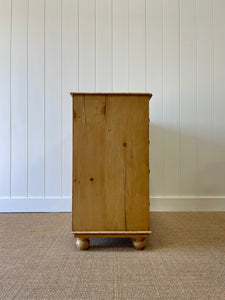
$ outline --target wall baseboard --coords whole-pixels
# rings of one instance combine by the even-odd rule
[[[153,211],[225,211],[225,196],[216,196],[212,197],[204,196],[198,197],[194,197],[162,196],[155,197],[150,197],[150,210]],[[71,197],[10,197],[0,197],[0,212],[72,212],[72,202]]]
[[[153,197],[153,195],[150,199],[150,207],[151,211],[225,211],[225,196],[185,196],[182,197],[178,196],[161,196]]]
[[[10,197],[0,197],[0,212],[71,212],[72,210],[72,201],[71,197]]]

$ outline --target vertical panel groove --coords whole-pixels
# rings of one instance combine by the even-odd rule
[[[128,7],[128,91],[130,91],[130,67],[129,69],[130,61],[130,9],[129,0],[128,1],[127,3]]]
[[[62,12],[61,17],[62,21],[61,36],[62,34],[61,43],[62,45],[61,50],[62,64],[61,62],[62,76],[61,86],[62,100],[62,123],[62,170],[62,197],[71,196],[72,188],[72,182],[71,178],[72,174],[72,106],[73,102],[69,92],[78,90],[78,28],[77,24],[78,18],[78,4],[77,0],[62,0]]]
[[[61,0],[48,0],[46,3],[46,72],[46,196],[60,196],[61,192],[61,150],[61,102],[62,104],[61,97]]]
[[[213,153],[213,126],[214,128],[213,107],[214,103],[213,96],[213,46],[212,23],[212,6],[211,0],[198,0],[198,38],[197,36],[198,44],[198,124],[199,122],[198,131],[198,140],[199,144],[198,150],[199,154],[198,158],[199,162],[199,194],[204,195],[211,194],[213,189],[216,190],[217,182],[214,174],[217,173],[218,166],[216,168]]]
[[[213,64],[213,81],[212,85],[213,93],[213,142],[215,142],[215,36],[214,27],[215,29],[214,22],[214,2],[215,1],[211,0],[212,18],[212,37],[213,35],[212,41],[213,45],[212,46]]]
[[[44,75],[44,199],[46,196],[46,1],[48,0],[44,0],[44,73],[43,71]]]
[[[95,37],[96,32],[96,28],[95,4],[96,4],[95,0],[84,0],[79,2],[79,14],[80,12],[79,21],[79,32],[80,30],[79,37],[79,64],[80,88],[82,92],[91,92],[95,91],[96,85],[96,50],[95,52],[96,44],[96,35]]]
[[[12,195],[12,21],[13,13],[12,15],[13,7],[13,0],[11,0],[11,5],[10,28],[10,199]]]
[[[113,7],[113,56],[114,54],[113,61],[113,83],[114,87],[113,87],[115,91],[120,91],[127,92],[129,84],[128,81],[128,41],[129,37],[128,30],[128,0],[124,1],[114,0]]]
[[[27,11],[27,198],[29,195],[29,96],[28,98],[29,92],[29,40],[28,42],[29,36],[29,1],[31,0],[28,0]]]
[[[196,193],[198,197],[199,192],[198,187],[199,178],[198,171],[199,173],[198,160],[198,118],[198,103],[198,85],[197,76],[198,72],[197,49],[197,11],[196,7],[197,7],[196,1],[198,0],[195,0],[195,39],[194,44],[195,42],[195,71],[196,81],[195,85],[196,101],[195,107],[196,111],[195,128],[195,150],[196,168]]]
[[[113,80],[114,73],[113,70],[113,0],[111,0],[111,87],[112,91],[114,91]]]
[[[27,91],[28,97],[28,112],[27,116],[28,120],[28,133],[27,137],[28,143],[28,192],[28,197],[32,197],[43,196],[44,190],[44,72],[43,74],[44,66],[44,0],[37,1],[35,0],[29,0],[28,32],[28,70],[27,68],[28,78],[27,83],[28,87]]]
[[[27,196],[27,7],[28,1],[24,0],[19,2],[15,1],[13,5],[12,40],[12,108],[11,106],[12,114],[12,195],[21,196]]]
[[[199,150],[198,133],[198,96],[198,10],[197,1],[199,0],[196,0],[196,8],[195,6],[196,12],[196,137],[197,141],[196,146],[196,152],[197,170],[197,175],[196,173],[197,181],[197,196],[199,196]]]
[[[196,29],[195,24],[195,0],[191,0],[188,2],[185,0],[180,0],[180,54],[180,66],[179,70],[180,76],[179,90],[180,112],[180,119],[179,117],[180,126],[179,131],[180,145],[181,183],[181,195],[196,195],[196,142],[196,68],[196,38],[195,33]]]
[[[95,93],[97,90],[97,66],[96,68],[97,64],[97,49],[96,51],[97,44],[96,40],[97,24],[96,17],[97,19],[96,11],[96,7],[97,3],[95,2],[98,0],[95,0],[94,9],[94,15],[95,15],[94,19],[95,25],[95,45],[94,49],[95,53],[95,59],[94,63],[95,73]]]
[[[179,92],[178,90],[179,106],[179,115],[178,119],[179,125],[179,191],[180,197],[182,193],[181,186],[181,179],[182,175],[181,166],[181,102],[181,86],[180,88],[181,80],[181,42],[181,15],[180,4],[180,0],[178,0],[178,23],[179,21],[178,25],[179,37],[178,36],[179,42],[179,69],[178,86]]]
[[[144,33],[145,37],[145,43],[144,47],[145,51],[145,71],[144,69],[145,75],[145,91],[147,91],[147,15],[146,17],[147,13],[147,9],[146,2],[148,0],[145,0],[144,4],[145,10],[145,35]]]
[[[79,0],[77,2],[78,19],[77,21],[78,31],[78,61],[77,59],[78,67],[78,91],[80,91],[79,75],[79,51],[80,53],[79,49],[79,46],[80,42],[79,44],[80,39],[79,38],[80,34],[79,29]]]
[[[162,131],[162,135],[163,153],[163,158],[162,156],[163,164],[163,195],[165,195],[165,146],[164,121],[164,0],[161,0],[162,8],[162,124],[163,126]]]
[[[60,77],[61,82],[61,86],[60,90],[61,96],[60,94],[61,100],[61,167],[61,191],[60,193],[62,198],[63,194],[63,171],[62,173],[63,167],[63,141],[64,143],[63,136],[63,112],[62,95],[62,83],[63,77],[62,79],[63,74],[62,65],[63,58],[62,57],[62,46],[63,48],[62,41],[62,1],[64,0],[61,0],[61,29],[60,27],[61,33],[60,31],[61,39],[61,71],[61,79]]]

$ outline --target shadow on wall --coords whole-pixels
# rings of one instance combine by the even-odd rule
[[[225,137],[222,133],[213,135],[213,130],[209,130],[199,129],[197,136],[191,124],[193,134],[188,129],[182,129],[179,131],[175,128],[164,128],[151,122],[150,125],[150,168],[151,176],[150,180],[152,196],[169,196],[173,195],[190,196],[225,196]]]

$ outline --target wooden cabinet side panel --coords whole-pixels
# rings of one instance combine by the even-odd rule
[[[128,107],[127,116],[128,120],[127,131],[127,142],[126,165],[126,230],[149,230],[149,102],[148,97],[144,100],[137,97],[136,100],[133,100]]]
[[[86,171],[85,160],[83,159],[86,155],[85,150],[86,139],[85,132],[86,130],[85,125],[84,102],[84,96],[77,96],[73,98],[73,171],[72,194],[72,230],[78,230],[84,221],[85,213],[85,208],[82,204],[85,197],[85,193],[84,184],[82,180],[85,176]]]
[[[120,221],[123,217],[123,230],[149,230],[149,97],[133,95],[127,96],[108,96],[106,113],[107,119],[107,126],[108,130],[106,142],[107,148],[107,152],[106,168],[108,173],[107,190],[107,205],[113,205],[111,210],[108,210],[111,214],[112,219],[119,217]],[[115,211],[115,204],[118,209]],[[112,212],[117,213],[115,216]]]
[[[73,231],[116,231],[149,230],[149,197],[148,134],[148,96],[145,101],[142,97],[135,96],[75,95],[73,102],[73,206],[72,227]]]
[[[106,199],[105,180],[105,153],[106,149],[105,126],[105,96],[100,96],[96,95],[95,97],[91,96],[75,96],[73,102],[73,178],[73,222],[72,227],[73,231],[86,230],[105,230],[105,203]]]
[[[107,198],[106,204],[107,218],[107,230],[119,230],[121,231],[126,230],[125,217],[126,219],[125,200],[126,193],[125,184],[125,149],[123,145],[125,141],[125,135],[127,124],[126,110],[126,106],[129,105],[129,101],[127,97],[111,96],[106,96],[106,126],[107,130],[106,137],[106,176]]]

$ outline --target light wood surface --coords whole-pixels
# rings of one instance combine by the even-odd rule
[[[77,237],[87,237],[95,232],[95,236],[122,236],[137,237],[136,232],[141,232],[143,238],[149,236],[149,154],[148,150],[149,136],[149,120],[148,115],[150,94],[92,94],[73,93],[73,203],[72,230]]]
[[[105,96],[99,96],[93,97],[88,95],[84,96],[80,95],[75,98],[73,105],[74,117],[73,147],[74,151],[73,171],[73,187],[74,192],[73,211],[73,230],[105,230],[106,215],[105,204],[106,200],[105,171],[105,163],[106,157],[105,153],[106,149],[105,118],[104,112],[105,102]]]

